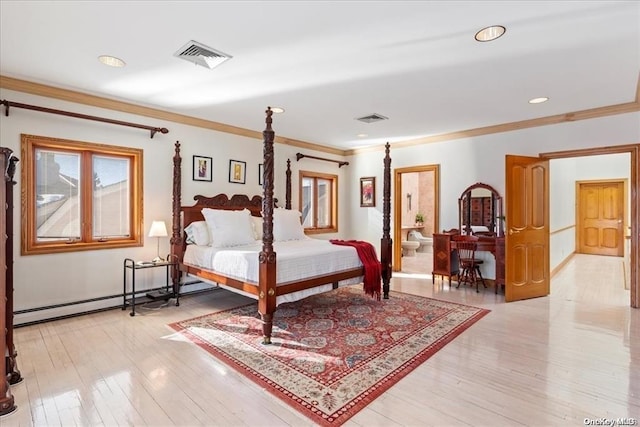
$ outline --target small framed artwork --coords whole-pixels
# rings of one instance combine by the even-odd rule
[[[208,157],[193,155],[193,181],[205,181],[212,182],[212,158]]]
[[[375,207],[375,177],[364,177],[360,179],[360,207]]]
[[[259,185],[263,185],[263,184],[264,164],[259,164],[258,167],[258,181]]]
[[[234,183],[245,184],[246,174],[246,162],[234,160],[230,160],[229,169],[229,182]]]

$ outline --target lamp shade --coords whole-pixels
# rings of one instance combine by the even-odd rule
[[[166,226],[164,221],[153,221],[149,232],[149,237],[164,237],[168,236]]]

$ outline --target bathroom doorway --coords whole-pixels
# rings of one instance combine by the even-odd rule
[[[430,244],[433,233],[439,229],[439,165],[423,165],[394,169],[394,224],[393,271],[403,271],[403,261],[412,271],[417,269],[421,273],[431,273],[432,253]],[[413,241],[419,244],[406,244]]]

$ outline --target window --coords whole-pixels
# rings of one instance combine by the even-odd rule
[[[338,231],[337,210],[337,186],[338,176],[334,175],[303,171],[300,171],[300,196],[303,226],[306,233],[312,234],[317,233],[332,233]]]
[[[22,134],[22,173],[21,178],[23,187],[21,251],[22,255],[112,248],[142,245],[141,221],[142,205],[142,150],[129,148],[28,135]]]

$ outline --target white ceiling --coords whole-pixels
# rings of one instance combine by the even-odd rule
[[[630,102],[635,100],[640,70],[640,2],[632,1],[269,1],[0,1],[0,75],[103,96],[257,131],[263,131],[266,106],[283,106],[286,112],[273,118],[276,135],[328,146],[349,149],[452,132]],[[231,55],[232,59],[212,71],[172,56],[191,39]],[[474,41],[474,32],[493,23],[507,27],[505,36],[489,44]],[[128,65],[123,69],[110,68],[98,62],[97,57],[106,54],[122,58]],[[366,124],[354,119],[374,113],[390,117],[388,121]],[[546,104],[530,105],[528,99],[543,96],[551,98]],[[171,123],[148,123],[169,128]]]

